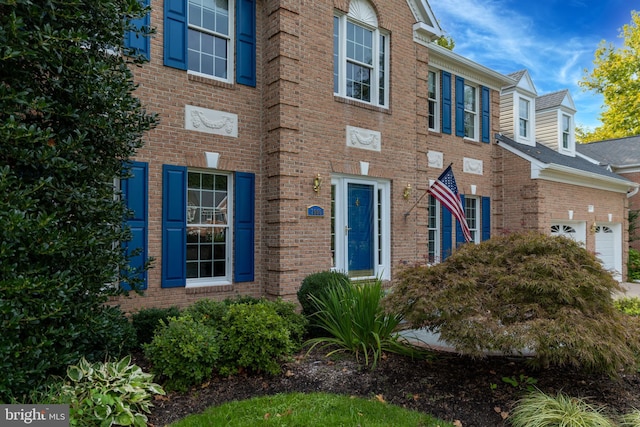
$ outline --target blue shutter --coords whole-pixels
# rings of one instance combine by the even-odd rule
[[[254,87],[256,86],[256,0],[237,0],[236,5],[236,79],[237,83]]]
[[[466,242],[461,226],[459,221],[456,220],[456,247],[457,247]],[[463,208],[463,212],[465,209],[465,196],[460,194],[461,204]]]
[[[444,261],[452,252],[452,216],[451,212],[447,209],[441,205],[441,215],[442,231],[441,260]]]
[[[147,289],[147,273],[144,268],[147,261],[148,251],[148,164],[143,162],[130,162],[125,165],[125,170],[129,177],[121,181],[121,188],[123,200],[126,206],[130,211],[126,218],[125,225],[130,228],[131,236],[131,240],[121,243],[126,255],[129,259],[129,263],[130,267],[137,271],[137,277],[140,281],[135,285],[140,289]],[[131,290],[132,288],[129,283],[123,282],[121,284],[124,289]]]
[[[443,71],[441,74],[442,80],[442,133],[451,134],[452,131],[451,126],[451,74]]]
[[[187,167],[163,165],[163,179],[162,257],[162,287],[184,287],[186,282],[186,191]]]
[[[255,225],[255,175],[251,173],[246,173],[236,172],[235,177],[234,210],[234,258],[235,262],[234,277],[234,282],[246,282],[254,280],[254,267],[255,261],[254,257]]]
[[[481,239],[482,241],[487,240],[491,237],[491,224],[490,197],[482,197],[482,223],[481,221],[482,227],[482,232]]]
[[[187,0],[165,0],[164,15],[164,65],[175,68],[187,70],[187,38],[188,34],[187,19]]]
[[[490,141],[490,89],[483,86],[481,87],[482,97],[482,142],[487,143],[491,142]]]
[[[138,34],[134,31],[129,31],[125,33],[124,44],[125,47],[133,50],[135,54],[143,55],[148,61],[150,58],[150,38]],[[147,12],[144,17],[133,20],[130,22],[135,28],[150,27],[150,12]],[[142,5],[145,7],[149,6],[149,0],[140,0]]]
[[[456,136],[464,137],[464,79],[456,75],[455,84],[455,114],[456,132]]]

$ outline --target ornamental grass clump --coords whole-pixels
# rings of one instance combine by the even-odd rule
[[[559,393],[555,396],[551,396],[539,391],[531,393],[519,401],[509,419],[512,427],[612,427],[616,425],[602,413],[602,408],[595,408],[582,400]]]
[[[402,314],[385,313],[380,303],[384,293],[380,279],[370,282],[364,282],[352,283],[348,286],[331,286],[321,295],[311,297],[316,309],[315,324],[324,330],[328,336],[313,338],[307,341],[310,351],[317,346],[323,348],[336,347],[328,355],[342,351],[353,352],[359,360],[363,359],[366,366],[375,368],[384,351],[407,355],[418,355],[419,351],[398,337],[397,329],[403,318]]]
[[[412,328],[423,328],[439,333],[441,338],[463,354],[483,357],[488,351],[515,355],[527,353],[535,367],[562,366],[615,375],[622,369],[634,369],[640,350],[640,336],[637,318],[626,316],[614,307],[612,293],[621,291],[621,287],[595,256],[573,240],[534,233],[524,233],[495,237],[476,245],[465,244],[443,262],[432,267],[420,266],[409,267],[400,273],[392,293],[385,303],[390,312],[403,312]]]

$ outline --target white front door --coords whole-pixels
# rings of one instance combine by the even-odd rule
[[[333,268],[346,273],[351,277],[366,278],[379,277],[385,279],[389,278],[390,263],[389,212],[389,182],[381,180],[346,177],[333,177],[332,182],[332,240]]]

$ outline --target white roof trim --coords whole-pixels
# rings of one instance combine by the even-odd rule
[[[414,35],[414,40],[416,37],[423,38],[429,41],[438,39],[444,34],[427,0],[407,0],[407,3],[414,16],[416,23],[413,27]]]
[[[489,68],[474,62],[448,49],[433,43],[424,43],[414,38],[416,42],[423,44],[429,48],[429,65],[441,70],[450,72],[458,76],[466,78],[478,83],[499,91],[503,86],[516,83],[513,79]]]

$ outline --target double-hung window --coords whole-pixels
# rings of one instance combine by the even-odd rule
[[[428,199],[428,264],[435,264],[441,262],[441,238],[440,211],[441,213],[440,203],[436,198],[429,194]]]
[[[468,84],[464,84],[464,137],[476,140],[478,139],[478,103],[477,88]]]
[[[562,147],[565,151],[571,149],[571,119],[569,115],[563,114],[562,117]]]
[[[163,165],[162,206],[162,288],[193,286],[223,285],[254,280],[255,252],[255,174],[243,172],[232,173],[215,170],[195,169],[174,165]]]
[[[230,228],[230,175],[193,170],[188,170],[187,217],[186,279],[188,283],[223,281],[230,282],[230,261],[231,257]]]
[[[188,0],[188,67],[189,71],[222,80],[228,80],[229,76],[233,75],[232,66],[233,50],[231,40],[233,20],[229,18],[233,16],[233,3],[226,0]]]
[[[352,0],[349,15],[335,14],[334,20],[334,94],[340,96],[383,107],[388,106],[389,35],[378,28],[378,23],[375,11],[366,0]]]
[[[439,90],[438,73],[429,70],[428,75],[428,126],[429,130],[439,131],[439,119],[438,115],[439,107],[438,100],[439,94]]]
[[[519,136],[528,140],[530,132],[530,103],[527,99],[519,98]]]
[[[478,199],[474,197],[465,197],[464,202],[465,217],[466,217],[468,227],[470,231],[472,239],[471,242],[479,243],[479,226],[480,222],[479,217],[479,212]]]
[[[164,32],[163,36],[164,54],[164,65],[170,67],[188,71],[190,74],[230,83],[236,82],[248,86],[256,87],[256,0],[164,0]]]

